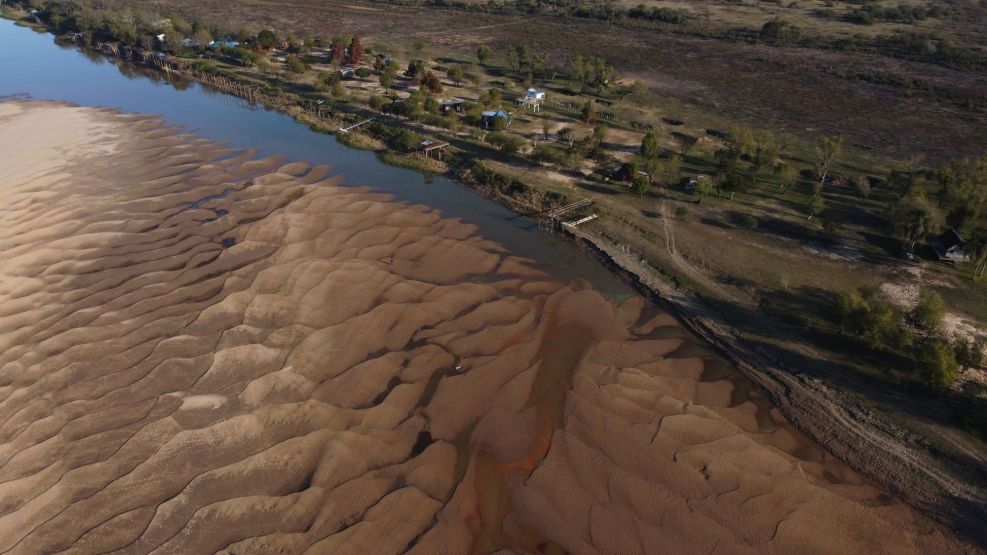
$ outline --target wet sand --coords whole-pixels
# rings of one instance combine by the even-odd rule
[[[329,168],[280,163],[183,135],[151,118],[38,102],[0,103],[0,522],[0,552],[255,553],[491,553],[496,551],[562,553],[943,553],[966,549],[932,522],[879,490],[794,431],[747,383],[669,317],[635,297],[617,306],[584,283],[546,275],[463,223],[365,189],[340,186]]]

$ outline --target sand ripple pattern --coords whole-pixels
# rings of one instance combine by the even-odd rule
[[[37,102],[0,104],[0,165],[20,171],[0,179],[0,553],[489,553],[494,551],[600,553],[742,553],[933,552],[956,547],[939,529],[809,445],[669,318],[635,298],[616,306],[583,283],[558,281],[479,235],[474,227],[364,189],[340,186],[325,167],[283,164],[177,133],[157,120]],[[24,130],[47,135],[46,148],[19,147]]]

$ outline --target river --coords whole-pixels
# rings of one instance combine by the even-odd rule
[[[172,83],[164,74],[56,42],[51,35],[15,25],[12,21],[0,19],[0,96],[25,95],[38,99],[61,100],[84,106],[115,108],[127,112],[155,114],[204,138],[228,143],[232,148],[255,148],[260,156],[283,156],[286,160],[329,165],[343,177],[345,185],[368,185],[408,202],[423,204],[440,210],[445,215],[478,226],[483,235],[501,243],[520,256],[531,258],[541,268],[559,277],[581,277],[609,296],[620,299],[631,295],[631,289],[602,266],[556,236],[539,230],[537,223],[516,214],[442,176],[426,177],[414,171],[389,166],[379,161],[374,153],[346,147],[337,142],[334,136],[315,132],[285,115],[184,79]]]

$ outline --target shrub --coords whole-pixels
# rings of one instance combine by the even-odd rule
[[[501,152],[510,155],[515,154],[524,146],[525,141],[519,137],[503,133],[495,132],[487,135],[486,141],[499,148]]]
[[[552,164],[563,165],[565,162],[565,154],[564,150],[560,149],[556,146],[544,143],[539,143],[534,148],[531,154],[532,161]]]
[[[743,214],[738,219],[738,224],[743,227],[749,229],[755,229],[758,227],[759,223],[758,219],[754,216],[747,214]]]
[[[308,66],[297,56],[292,55],[287,57],[285,63],[287,68],[291,71],[295,73],[303,73],[308,70]]]
[[[387,101],[383,97],[376,95],[372,95],[368,101],[368,105],[374,110],[380,112],[387,105]]]
[[[355,73],[357,77],[363,78],[367,78],[371,75],[371,71],[369,68],[365,67],[361,67],[357,69],[356,69]]]

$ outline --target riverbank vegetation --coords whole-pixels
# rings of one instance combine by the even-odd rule
[[[23,2],[18,14],[91,47],[117,43],[160,56],[178,73],[205,72],[249,86],[280,107],[292,106],[329,131],[371,120],[340,141],[379,152],[383,161],[429,173],[451,173],[470,186],[522,212],[531,214],[583,198],[594,198],[587,232],[624,248],[716,307],[724,319],[789,367],[848,388],[936,444],[936,426],[956,425],[987,438],[987,375],[983,371],[983,324],[987,317],[987,289],[978,277],[987,262],[987,161],[984,137],[973,132],[987,115],[984,52],[943,34],[940,23],[971,14],[967,8],[862,6],[841,2],[815,8],[778,8],[785,16],[721,7],[601,5],[459,3],[385,8],[399,21],[416,9],[442,23],[467,10],[488,18],[452,33],[422,30],[405,39],[381,21],[369,31],[363,18],[381,18],[376,3],[352,12],[353,28],[312,27],[313,18],[275,13],[276,28],[235,8],[229,18],[210,17],[210,3],[149,9],[118,0],[107,10],[79,0]],[[698,75],[700,40],[715,40],[737,60],[715,67],[734,87],[733,104],[705,91],[722,86]],[[952,227],[965,239],[970,263],[940,263],[931,247],[938,235]],[[611,45],[583,22],[590,19],[610,21],[630,42]],[[886,117],[899,96],[919,107],[920,121]],[[599,39],[572,43],[552,25],[559,16],[578,34]],[[782,94],[796,75],[812,82],[817,93]],[[853,67],[831,63],[834,52],[857,52],[861,58]],[[795,50],[816,69],[808,78],[789,56]],[[426,158],[423,145],[443,142],[442,161]],[[661,58],[670,73],[653,72],[642,52]],[[936,408],[900,410],[898,393],[911,396],[909,402]],[[940,445],[945,453],[984,446],[975,439],[961,445]],[[543,101],[525,105],[528,88],[547,93]],[[669,50],[648,51],[657,35],[668,41]],[[730,78],[747,68],[763,82]],[[539,33],[518,34],[517,29],[531,29],[529,17],[538,17]],[[551,41],[566,42],[574,54],[561,55]],[[880,103],[871,106],[862,91],[880,93]],[[903,66],[902,60],[920,60],[933,66]],[[780,70],[783,81],[768,81],[770,70]],[[314,14],[319,8],[304,4],[296,12]]]

